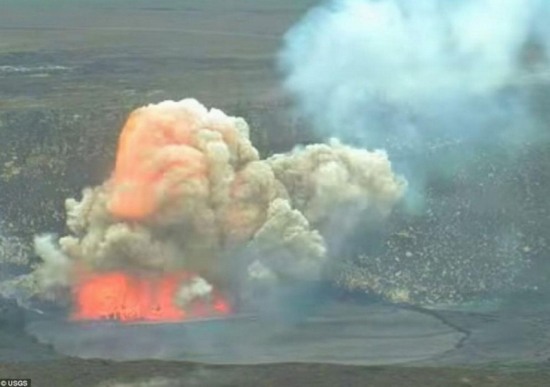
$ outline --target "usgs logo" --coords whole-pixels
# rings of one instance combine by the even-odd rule
[[[31,387],[31,379],[0,379],[0,387]]]

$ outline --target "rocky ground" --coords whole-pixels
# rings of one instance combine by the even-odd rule
[[[544,387],[548,385],[550,370],[546,369],[515,370],[505,369],[427,368],[372,367],[335,366],[316,364],[288,364],[253,366],[211,366],[178,362],[165,362],[152,360],[118,363],[102,360],[88,360],[67,359],[60,361],[51,361],[29,364],[0,364],[0,373],[9,377],[32,378],[33,386],[148,387],[209,386],[233,386],[237,387],[276,386],[283,384],[290,387],[315,385],[323,387],[343,386],[362,386],[382,387],[392,386],[431,387],[450,386],[463,387],[476,386],[491,387],[501,386]]]
[[[420,386],[424,387],[455,386],[504,386],[546,386],[550,376],[550,366],[546,363],[533,364],[509,363],[505,365],[496,364],[467,366],[354,366],[296,363],[246,366],[212,365],[175,361],[147,360],[118,362],[109,360],[72,358],[58,354],[50,347],[41,344],[24,333],[25,315],[13,302],[2,300],[0,326],[0,376],[6,378],[31,378],[34,386],[40,386],[141,387],[213,386],[274,386],[278,385],[297,386],[313,385],[320,386]]]

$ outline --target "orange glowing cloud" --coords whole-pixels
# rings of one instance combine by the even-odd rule
[[[179,109],[155,106],[137,109],[131,114],[123,128],[119,140],[114,174],[112,180],[112,192],[108,206],[110,213],[119,218],[130,220],[143,220],[156,212],[162,204],[163,200],[168,200],[178,195],[178,184],[187,179],[204,178],[207,172],[207,165],[204,155],[192,145],[193,133],[197,131],[197,125],[189,118],[189,114]]]

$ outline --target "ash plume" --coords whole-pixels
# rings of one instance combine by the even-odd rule
[[[175,302],[185,304],[196,298],[207,297],[214,287],[225,289],[237,273],[248,281],[270,281],[274,283],[321,278],[324,266],[328,260],[326,240],[318,229],[342,206],[356,206],[357,210],[370,209],[386,215],[403,194],[406,182],[394,174],[385,152],[352,148],[336,141],[297,149],[262,160],[249,139],[249,127],[243,119],[229,116],[217,109],[209,110],[192,98],[180,101],[167,101],[137,109],[130,116],[120,135],[116,163],[112,176],[100,186],[84,188],[81,200],[66,199],[67,223],[70,234],[55,240],[50,237],[37,237],[35,250],[44,260],[34,273],[39,292],[53,288],[68,289],[78,285],[83,273],[90,275],[122,272],[141,277],[161,276],[184,271],[190,274],[180,282]]]

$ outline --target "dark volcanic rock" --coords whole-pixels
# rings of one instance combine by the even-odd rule
[[[25,319],[24,311],[18,306],[16,300],[7,299],[0,296],[0,329],[2,332],[9,331],[14,331],[18,332],[23,330]]]
[[[47,360],[48,359],[57,359],[61,357],[52,349],[49,346],[40,344],[33,338],[27,335],[24,330],[27,312],[19,306],[15,300],[0,297],[0,362],[15,361],[21,362]]]

